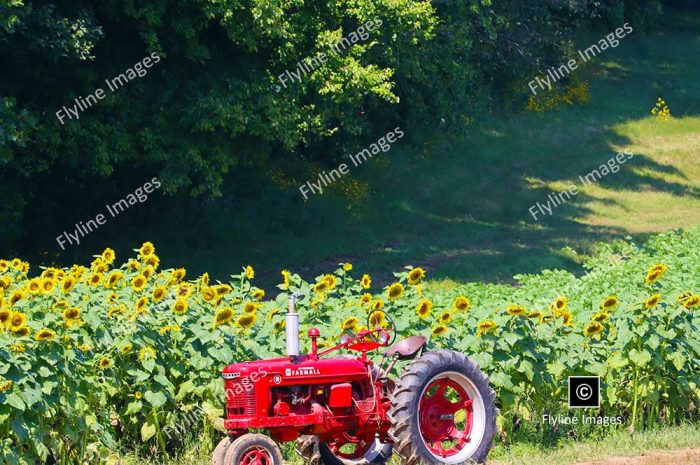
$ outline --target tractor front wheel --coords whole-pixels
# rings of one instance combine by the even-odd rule
[[[224,465],[224,461],[226,456],[226,452],[234,440],[231,436],[227,436],[221,440],[215,449],[213,453],[212,460],[212,465]]]
[[[484,463],[491,447],[496,428],[497,409],[495,405],[495,392],[490,388],[487,376],[481,371],[478,365],[460,353],[448,350],[439,350],[426,353],[408,367],[399,380],[391,397],[392,405],[390,416],[392,427],[390,434],[394,442],[394,449],[403,458],[402,465],[416,465],[423,463],[432,465],[443,464],[461,464],[471,462]]]
[[[260,434],[251,434],[249,433],[242,436],[233,441],[227,448],[224,460],[224,465],[283,465],[283,460],[282,455],[279,448],[275,442],[267,436]]]

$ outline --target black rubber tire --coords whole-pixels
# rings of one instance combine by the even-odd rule
[[[267,436],[260,434],[256,434],[248,433],[234,440],[229,446],[226,453],[224,461],[224,465],[239,465],[245,453],[254,447],[265,449],[272,458],[272,465],[283,465],[283,458],[280,450],[277,444]]]
[[[325,444],[320,442],[316,436],[301,436],[297,443],[297,452],[304,460],[304,465],[376,465],[386,463],[390,458],[393,452],[393,448],[392,444],[383,444],[376,442],[371,450],[367,451],[364,459],[356,460],[345,460],[334,455],[330,448]]]
[[[496,421],[498,410],[495,405],[495,392],[489,385],[488,377],[481,371],[478,365],[460,353],[448,350],[436,350],[425,354],[408,366],[399,380],[391,397],[392,405],[389,416],[392,425],[390,436],[394,441],[394,450],[402,457],[401,465],[412,465],[427,464],[434,465],[447,463],[437,459],[426,447],[420,432],[418,409],[421,395],[435,377],[445,372],[455,372],[469,379],[483,400],[485,415],[484,421],[485,427],[482,441],[472,455],[460,463],[484,463],[491,448],[496,429]]]
[[[227,451],[229,447],[234,441],[232,437],[228,436],[220,441],[216,447],[213,453],[212,458],[212,465],[224,465],[225,456]]]

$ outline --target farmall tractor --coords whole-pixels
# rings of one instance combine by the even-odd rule
[[[319,352],[317,342],[321,332],[315,328],[310,329],[311,353],[299,354],[299,319],[294,303],[301,295],[295,294],[289,297],[289,309],[286,317],[287,357],[231,364],[223,369],[226,397],[224,426],[229,433],[214,450],[212,465],[283,465],[283,459],[278,443],[297,441],[297,451],[307,465],[362,465],[387,463],[394,452],[400,456],[402,465],[481,463],[485,461],[496,429],[495,394],[479,366],[460,353],[448,350],[425,351],[426,337],[413,336],[392,345],[396,336],[396,327],[388,314],[383,326],[343,335],[338,346]],[[395,381],[389,377],[396,362],[414,360],[404,367],[402,375]],[[367,357],[368,353],[386,347],[377,365]],[[329,355],[340,349],[355,351],[358,355]]]

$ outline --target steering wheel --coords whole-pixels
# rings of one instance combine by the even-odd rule
[[[366,325],[369,330],[376,329],[380,325],[375,325],[374,324],[375,328],[372,327],[371,320],[372,316],[378,313],[383,314],[385,319],[390,323],[386,328],[382,327],[380,328],[392,335],[391,340],[386,342],[387,347],[391,345],[395,342],[397,335],[397,329],[394,320],[390,317],[388,313],[383,310],[374,310],[369,313],[367,320],[367,325]],[[382,333],[376,333],[372,332],[370,336],[373,341],[377,343],[381,343],[378,336]]]

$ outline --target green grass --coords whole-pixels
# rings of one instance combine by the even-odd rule
[[[490,453],[489,465],[565,465],[615,456],[636,456],[645,454],[651,451],[668,451],[700,447],[700,425],[686,425],[677,427],[669,427],[640,433],[630,434],[623,430],[617,430],[601,438],[592,438],[580,441],[568,440],[553,448],[543,449],[538,444],[518,443],[508,447],[498,446]],[[185,451],[181,456],[164,462],[165,465],[200,465],[211,461],[211,452],[198,444]],[[121,465],[152,465],[153,461],[127,455],[119,458]],[[400,460],[394,457],[389,465],[400,465]],[[115,465],[118,457],[114,457],[108,465]],[[301,465],[300,461],[290,463]]]
[[[419,150],[399,141],[391,151],[352,170],[350,174],[369,190],[366,199],[350,203],[337,190],[314,196],[305,204],[297,188],[306,178],[290,179],[288,188],[275,188],[250,174],[250,182],[228,183],[223,198],[211,201],[151,202],[143,208],[155,210],[152,219],[130,232],[115,222],[104,230],[116,243],[136,246],[146,239],[155,241],[165,266],[186,265],[191,274],[207,271],[221,279],[251,263],[257,268],[257,282],[269,289],[280,280],[279,270],[288,268],[309,276],[336,266],[339,261],[353,261],[358,272],[369,272],[382,284],[392,278],[389,272],[407,264],[424,265],[432,278],[471,281],[510,282],[512,275],[556,267],[580,272],[579,259],[560,250],[567,245],[585,254],[593,243],[632,234],[638,240],[663,230],[700,224],[700,75],[700,14],[668,15],[666,31],[643,36],[636,32],[622,40],[619,46],[596,57],[589,68],[575,71],[590,83],[590,104],[569,106],[541,114],[507,109],[479,116],[473,124],[464,126],[462,137],[449,136],[433,121],[426,121],[421,134],[411,134],[427,143]],[[608,175],[597,185],[586,189],[541,221],[534,222],[527,210],[536,202],[546,202],[548,194],[565,187],[626,148],[636,155],[617,174]],[[674,119],[660,123],[648,114],[659,96],[666,99]],[[73,253],[99,252],[106,242],[102,234],[96,244],[89,243]],[[600,38],[602,32],[580,40],[584,48]],[[387,121],[387,131],[397,125]]]

